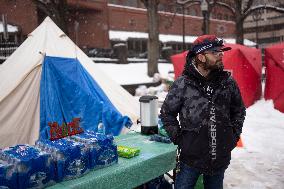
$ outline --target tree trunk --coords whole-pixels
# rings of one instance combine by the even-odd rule
[[[67,0],[60,0],[58,4],[58,14],[56,19],[57,19],[61,29],[68,35],[69,31],[68,33],[68,27],[67,23],[68,13],[69,15],[68,9]]]
[[[234,0],[235,2],[235,19],[236,40],[236,44],[243,44],[244,39],[243,39],[244,37],[243,21],[244,22],[243,10],[242,6],[243,2],[238,0]]]
[[[148,27],[148,45],[147,43],[148,51],[148,73],[147,71],[148,76],[153,77],[154,73],[158,73],[158,61],[160,52],[159,51],[159,24],[158,5],[158,0],[149,0],[148,3],[147,9]]]
[[[243,20],[239,19],[238,20],[237,18],[235,27],[236,31],[236,43],[239,44],[243,44],[244,42],[244,33],[243,24]]]
[[[205,34],[209,34],[210,32],[210,14],[208,11],[205,18]]]

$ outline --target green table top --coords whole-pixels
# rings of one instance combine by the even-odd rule
[[[89,188],[102,189],[110,188],[108,189],[122,189],[133,188],[153,179],[171,170],[175,168],[176,147],[172,144],[168,144],[150,141],[148,140],[149,136],[142,135],[138,133],[128,133],[128,134],[115,137],[115,141],[117,145],[122,145],[131,147],[135,147],[140,149],[140,155],[130,159],[120,158],[118,159],[118,163],[108,167],[101,169],[96,170],[92,170],[88,173],[81,177],[71,180],[62,182],[52,186],[48,189],[54,189],[59,188],[63,189],[68,188],[85,189]]]

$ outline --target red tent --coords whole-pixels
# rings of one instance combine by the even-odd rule
[[[174,67],[175,79],[182,74],[186,58],[187,54],[188,51],[185,51],[185,52],[171,56],[171,60],[173,64]]]
[[[260,50],[254,48],[250,48],[242,45],[234,44],[225,44],[233,49],[226,52],[225,51],[223,59],[225,69],[231,71],[233,75],[239,86],[244,102],[246,107],[248,107],[254,103],[254,102],[260,98],[261,94],[261,54]],[[181,74],[185,63],[186,52],[175,55],[171,57],[174,67],[175,77],[176,78]]]
[[[284,43],[280,43],[280,44],[275,45],[265,48],[265,56],[266,74],[266,78],[265,91],[264,96],[266,100],[271,99],[273,100],[275,108],[284,113],[284,60]]]

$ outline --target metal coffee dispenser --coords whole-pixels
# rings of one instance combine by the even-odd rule
[[[141,96],[139,100],[140,104],[140,110],[141,134],[149,135],[152,134],[157,134],[158,132],[158,97],[154,96]]]

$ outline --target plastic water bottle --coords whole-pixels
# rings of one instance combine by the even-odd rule
[[[102,122],[99,122],[98,127],[98,128],[97,132],[103,134],[105,134],[105,128]]]

